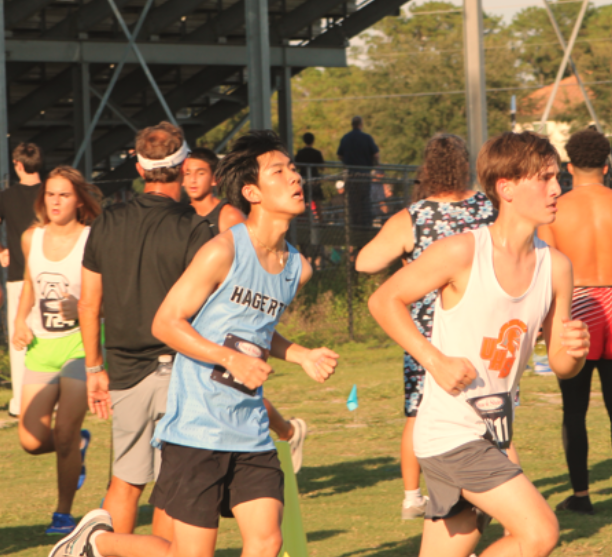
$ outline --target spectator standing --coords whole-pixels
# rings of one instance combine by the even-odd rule
[[[0,220],[6,223],[7,247],[0,246],[0,262],[3,267],[8,267],[7,288],[7,316],[10,339],[14,334],[14,324],[24,279],[24,258],[21,247],[21,235],[35,222],[34,203],[41,185],[40,173],[43,166],[43,156],[40,148],[32,143],[21,143],[14,150],[12,154],[13,166],[20,181],[0,193]],[[16,417],[20,414],[21,390],[24,367],[25,351],[16,350],[11,342],[10,353],[12,395],[9,405],[9,414]]]
[[[312,164],[324,164],[324,159],[321,151],[313,147],[315,139],[315,137],[312,133],[308,132],[303,135],[304,147],[297,152],[295,158],[295,162],[298,163],[298,169],[304,181],[308,179],[308,171],[305,165]],[[319,205],[324,197],[322,188],[319,179],[320,173],[318,167],[315,166],[311,168],[310,178],[313,181],[309,184],[304,182],[304,192],[305,198],[315,216],[319,215]],[[312,191],[312,200],[310,197]]]
[[[574,273],[572,316],[587,323],[591,337],[591,347],[584,366],[578,375],[570,379],[559,380],[563,401],[563,441],[572,486],[574,493],[559,504],[556,510],[568,510],[584,514],[593,514],[594,510],[589,496],[588,456],[588,441],[586,425],[586,416],[589,404],[592,377],[594,369],[598,369],[604,401],[609,416],[612,421],[612,260],[609,255],[612,251],[612,191],[603,184],[608,168],[607,160],[610,154],[610,143],[604,135],[590,128],[573,134],[565,147],[569,158],[568,170],[573,177],[573,190],[559,198],[557,218],[554,223],[539,229],[539,237],[566,255],[572,262]]]
[[[65,535],[71,532],[76,525],[70,513],[75,493],[85,479],[84,456],[90,437],[89,431],[80,429],[87,409],[83,344],[78,321],[77,304],[81,288],[81,262],[91,223],[100,212],[100,192],[85,180],[79,171],[67,166],[60,166],[51,172],[44,187],[40,189],[35,204],[37,223],[23,234],[22,245],[26,268],[12,342],[17,350],[27,349],[23,382],[19,434],[20,444],[29,454],[38,455],[55,452],[57,461],[58,504],[46,533]],[[31,329],[26,321],[31,312]]]
[[[180,177],[182,164],[189,152],[181,130],[166,121],[138,132],[136,139],[137,170],[145,182],[144,193],[126,203],[111,206],[94,222],[84,255],[82,293],[79,309],[86,358],[89,408],[103,418],[108,417],[108,408],[112,403],[114,460],[112,479],[104,501],[104,509],[110,511],[117,532],[130,533],[134,529],[139,498],[147,483],[156,479],[160,464],[160,453],[150,445],[155,425],[165,413],[170,368],[175,352],[152,335],[151,330],[154,315],[168,292],[201,246],[212,237],[208,222],[197,215],[192,207],[178,203],[181,193]],[[162,510],[154,509],[153,532],[162,537],[171,538],[171,523]],[[102,299],[104,303],[105,332],[108,373],[104,368],[99,332]]]
[[[344,135],[340,143],[337,154],[342,162],[348,166],[358,166],[370,168],[379,163],[379,149],[371,135],[363,133],[363,119],[359,116],[354,116],[352,120],[352,131]],[[349,170],[349,175],[346,186],[349,196],[349,205],[350,225],[371,227],[372,215],[370,193],[370,175],[369,170]]]

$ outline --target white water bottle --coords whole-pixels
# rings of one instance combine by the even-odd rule
[[[156,372],[157,376],[167,376],[171,374],[172,370],[172,363],[173,359],[172,355],[165,354],[158,357],[158,366]]]

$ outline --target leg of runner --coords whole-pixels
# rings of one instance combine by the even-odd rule
[[[606,359],[602,359],[598,361],[598,369],[600,378],[603,397],[604,401],[609,417],[612,423],[612,360]]]
[[[51,428],[52,415],[59,396],[59,384],[25,384],[22,389],[21,411],[19,418],[19,438],[21,445],[26,452],[34,455],[50,453],[55,450],[53,435]]]
[[[404,486],[405,495],[402,507],[402,519],[412,519],[424,515],[427,498],[423,497],[420,491],[420,467],[413,448],[413,434],[416,417],[407,417],[402,435],[401,446],[401,469]]]
[[[57,511],[59,513],[70,513],[81,468],[80,442],[81,438],[80,431],[87,408],[86,385],[85,381],[66,377],[60,378],[58,409],[56,415],[53,432],[55,449],[57,457],[57,465],[59,497]]]
[[[556,545],[559,535],[559,528],[557,520],[552,510],[542,496],[524,474],[521,474],[493,489],[482,493],[478,493],[462,490],[463,497],[480,509],[497,520],[509,531],[510,535],[501,538],[486,549],[479,557],[509,557],[519,555],[523,557],[546,557],[552,552]],[[450,557],[453,553],[445,553]]]
[[[279,554],[282,544],[281,526],[283,511],[283,505],[279,500],[272,498],[259,498],[233,506],[232,511],[237,521],[243,540],[243,548],[241,557],[275,557]]]
[[[429,519],[425,520],[421,546],[419,557],[467,557],[471,555],[480,537],[480,533],[477,528],[477,520],[476,513],[470,509],[466,509],[454,517],[434,521]]]
[[[278,435],[279,440],[288,441],[291,449],[293,470],[297,474],[301,468],[303,459],[303,453],[304,441],[307,435],[307,426],[305,421],[299,418],[292,418],[286,421],[284,418],[272,404],[268,399],[264,398],[263,401],[267,411],[270,423],[269,428]]]

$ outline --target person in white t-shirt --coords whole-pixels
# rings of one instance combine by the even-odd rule
[[[561,189],[556,179],[559,169],[559,155],[547,139],[531,132],[515,133],[508,132],[489,140],[480,151],[477,165],[479,181],[500,215],[493,225],[433,242],[416,261],[400,270],[370,297],[369,309],[382,328],[426,369],[424,395],[415,424],[414,449],[425,477],[429,494],[420,557],[466,557],[471,554],[490,516],[498,520],[510,534],[490,545],[480,556],[521,555],[521,557],[549,556],[557,543],[559,529],[556,517],[542,496],[505,453],[512,439],[513,401],[518,383],[542,325],[552,370],[562,379],[573,377],[583,366],[590,344],[587,325],[571,319],[572,269],[569,259],[537,238],[536,227],[553,222]],[[431,343],[419,332],[408,310],[411,303],[438,289]]]

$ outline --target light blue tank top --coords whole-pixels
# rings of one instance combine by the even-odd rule
[[[263,387],[247,394],[245,387],[222,375],[225,370],[215,371],[215,366],[177,353],[169,387],[166,413],[156,428],[153,444],[162,441],[185,446],[213,450],[237,452],[252,452],[273,450],[275,446],[270,436],[268,415],[263,404]],[[231,228],[235,247],[235,255],[229,274],[221,285],[209,298],[193,319],[192,326],[205,338],[220,345],[226,344],[250,355],[269,351],[275,328],[284,310],[296,294],[301,274],[301,261],[299,252],[288,243],[289,256],[283,271],[275,275],[263,270],[245,225],[239,224]]]

